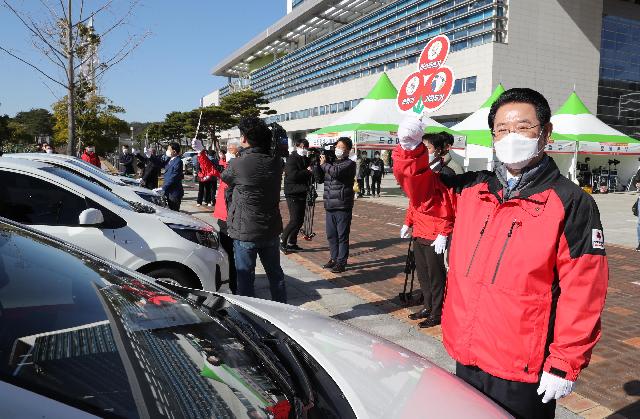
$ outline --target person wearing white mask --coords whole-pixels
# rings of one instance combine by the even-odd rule
[[[601,315],[604,305],[608,281],[608,265],[598,207],[592,198],[560,173],[556,164],[544,151],[553,129],[549,104],[542,94],[527,88],[516,88],[505,91],[491,107],[488,119],[499,164],[493,172],[472,172],[451,176],[436,175],[430,168],[428,152],[421,139],[408,135],[399,137],[400,144],[394,151],[394,175],[412,200],[422,200],[435,214],[439,209],[438,200],[444,187],[455,194],[456,208],[442,321],[443,345],[456,362],[456,374],[495,401],[516,417],[529,418],[554,417],[556,400],[571,393],[582,370],[588,366],[592,351],[601,336]]]
[[[347,137],[340,137],[335,146],[336,161],[329,162],[324,154],[320,156],[320,169],[317,173],[317,179],[324,182],[324,193],[323,198],[326,215],[326,233],[330,249],[330,260],[322,267],[334,273],[340,273],[345,271],[349,253],[349,239],[355,193],[353,189],[356,175],[356,163],[348,157],[352,147],[352,140]]]
[[[297,237],[300,229],[304,222],[307,195],[309,191],[312,174],[308,157],[309,142],[305,139],[297,139],[295,142],[295,150],[287,157],[284,169],[285,174],[284,179],[284,192],[287,202],[289,214],[289,222],[282,231],[280,248],[285,254],[292,252],[303,250],[297,244]]]

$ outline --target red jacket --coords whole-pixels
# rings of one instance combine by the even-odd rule
[[[228,186],[227,184],[220,180],[219,186],[217,190],[215,205],[213,215],[217,220],[227,221],[227,207],[225,199],[225,192]],[[228,162],[221,160],[220,159],[219,164],[223,169],[227,167]],[[220,177],[220,173],[218,173],[217,177]]]
[[[220,177],[220,174],[211,161],[207,155],[206,151],[202,150],[198,155],[199,170],[198,175],[200,181],[208,177],[207,181],[211,181],[215,177]]]
[[[426,193],[431,195],[445,185],[457,193],[456,215],[451,247],[445,300],[442,320],[443,342],[450,355],[463,365],[475,365],[490,374],[508,380],[536,383],[542,370],[572,381],[576,380],[581,370],[588,365],[592,350],[601,335],[600,321],[608,283],[608,266],[598,208],[593,199],[561,174],[552,159],[526,187],[510,199],[503,201],[503,188],[494,172],[472,172],[444,178],[434,174],[428,167],[425,147],[421,145],[415,150],[408,152],[397,147],[394,162],[394,172],[400,183],[409,193],[421,189],[416,187],[424,182],[433,186]]]
[[[93,153],[87,153],[85,150],[81,156],[81,159],[100,168],[101,167],[101,163],[99,158],[95,152]]]
[[[449,189],[437,181],[437,177],[433,176],[433,172],[424,173],[414,175],[411,182],[400,183],[409,198],[409,203],[404,224],[413,228],[412,237],[434,240],[440,235],[449,236],[453,230],[455,206],[455,194]],[[417,161],[411,163],[412,167],[408,167],[403,170],[412,170],[417,172]],[[394,161],[401,157],[396,148],[392,157]],[[394,175],[402,177],[402,173],[396,174],[396,168],[394,164]]]

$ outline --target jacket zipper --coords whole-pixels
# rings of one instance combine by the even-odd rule
[[[518,223],[518,222],[519,221],[515,220],[513,221],[506,239],[500,253],[492,279],[491,283],[494,284],[496,279],[497,274],[503,257],[504,253],[512,235],[515,227]]]
[[[469,275],[471,267],[472,267],[475,257],[481,241],[485,232],[489,219],[488,215],[483,226],[480,232],[480,235],[476,245],[470,261],[468,267],[466,271],[465,276],[466,277]]]

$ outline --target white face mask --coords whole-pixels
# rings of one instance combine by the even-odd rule
[[[519,170],[527,166],[540,152],[544,147],[538,150],[538,141],[540,137],[534,138],[530,138],[518,133],[510,133],[502,139],[494,143],[494,148],[498,159],[510,169]]]
[[[173,158],[173,155],[171,151],[169,150],[166,151],[166,156],[171,158],[172,156]]]
[[[93,153],[94,151],[94,149],[92,148],[87,148],[87,152],[89,153]]]
[[[335,150],[335,154],[337,158],[342,158],[344,155],[344,150],[340,148],[336,148]]]
[[[303,157],[306,157],[308,154],[308,150],[307,150],[303,148],[296,148],[297,154]]]
[[[48,149],[45,150],[47,154],[52,154],[53,152],[53,150],[48,148]]]
[[[225,156],[226,156],[226,160],[227,162],[233,159],[235,156],[234,154],[227,152]]]

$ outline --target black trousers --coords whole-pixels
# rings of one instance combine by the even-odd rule
[[[167,196],[167,200],[168,206],[170,210],[179,211],[180,209],[181,202],[182,198],[172,199],[168,197]]]
[[[220,244],[227,254],[228,255],[229,271],[229,287],[232,293],[236,295],[237,289],[237,277],[235,264],[233,239],[221,232],[219,234]]]
[[[213,182],[211,181],[204,182],[200,181],[199,184],[199,188],[197,198],[197,203],[202,204],[204,198],[204,203],[213,203],[214,201],[213,196],[214,198],[213,191]]]
[[[359,189],[358,195],[361,196],[363,196],[365,192],[364,183],[364,178],[360,178],[362,179],[357,179],[357,181]]]
[[[373,174],[372,177],[372,194],[375,195],[380,195],[381,182],[382,178],[382,174],[381,173],[379,174]],[[376,190],[377,187],[377,192]]]
[[[328,210],[326,213],[326,233],[330,249],[330,258],[340,264],[344,264],[346,265],[349,253],[349,241],[350,229],[352,218],[352,210]]]
[[[370,177],[369,175],[365,175],[364,178],[364,180],[366,192],[367,195],[370,195],[371,190],[370,185]]]
[[[456,375],[460,378],[486,395],[510,413],[517,418],[530,419],[546,419],[555,417],[556,401],[552,400],[547,403],[542,403],[542,395],[537,394],[538,383],[528,383],[506,380],[489,374],[477,367],[473,366],[466,366],[456,362]]]
[[[299,231],[303,224],[304,220],[306,205],[306,199],[287,198],[287,204],[289,212],[289,221],[283,231],[281,238],[281,243],[286,244],[293,245],[297,244],[297,238]]]
[[[424,308],[431,311],[431,317],[438,319],[441,318],[446,278],[446,269],[444,261],[444,254],[436,254],[434,249],[431,245],[433,240],[417,239],[414,242],[414,251],[417,274],[424,298]]]

